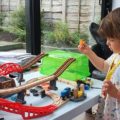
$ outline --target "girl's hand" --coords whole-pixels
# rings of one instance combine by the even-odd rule
[[[90,47],[85,43],[81,45],[78,45],[78,50],[84,54],[88,55],[90,52],[91,51],[92,51]]]
[[[102,94],[105,98],[108,93],[111,97],[118,98],[118,90],[114,84],[109,80],[105,80],[103,84],[102,90]]]

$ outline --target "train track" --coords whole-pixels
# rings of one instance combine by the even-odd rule
[[[41,78],[36,78],[32,79],[32,82],[28,83],[25,84],[17,87],[9,88],[0,90],[0,96],[13,94],[16,93],[17,93],[21,91],[29,89],[38,85],[44,82],[45,82],[53,80],[62,74],[69,65],[74,61],[76,60],[72,58],[67,59],[58,69],[57,69],[55,73],[54,73],[50,76],[48,76],[44,78],[45,77]]]
[[[61,65],[56,71],[56,72],[52,73],[57,77],[59,77],[66,69],[66,67],[67,69],[69,65],[77,59],[71,58],[70,58],[66,60],[63,65]]]
[[[53,113],[53,111],[54,111],[67,102],[68,100],[63,101],[57,94],[53,93],[46,92],[47,95],[53,99],[53,103],[49,105],[41,107],[27,106],[22,105],[17,103],[15,103],[5,100],[1,98],[0,99],[0,109],[5,111],[14,113],[21,114],[24,119],[29,119],[43,116]],[[5,89],[0,90],[0,96],[5,95],[7,95],[17,93],[23,90],[29,89],[42,83],[46,82],[51,81],[60,76],[68,67],[71,63],[75,61],[75,59],[74,58],[70,58],[66,60],[52,75],[43,77],[41,78],[35,78],[30,80],[30,82],[28,82],[25,84],[17,87]],[[27,65],[23,67],[25,68],[27,67],[31,64],[26,64]],[[24,114],[27,113],[27,116]]]
[[[48,55],[49,54],[47,54],[42,53],[38,55],[34,58],[27,62],[26,63],[23,67],[22,65],[23,70],[24,70],[31,67],[31,66],[37,62],[44,57]]]
[[[14,72],[22,73],[24,70],[30,67],[37,62],[42,58],[46,56],[47,54],[42,53],[38,55],[34,58],[27,62],[26,63],[24,66],[18,65],[20,64],[12,63],[7,63],[0,65],[0,75],[2,76],[3,74],[3,76],[6,75],[7,75]]]
[[[3,110],[4,111],[13,113],[22,115],[23,119],[26,120],[34,118],[40,117],[51,114],[52,113],[62,105],[66,103],[68,100],[64,101],[56,94],[54,93],[46,92],[47,96],[49,96],[52,100],[53,98],[53,103],[52,103],[49,105],[40,107],[38,106],[39,107],[32,106],[22,105],[22,104],[9,101],[2,98],[0,98],[0,110]]]
[[[64,104],[69,101],[68,99],[64,100],[61,99],[61,97],[54,93],[48,92],[46,92],[47,96],[49,96],[53,101],[52,105],[54,105],[58,107],[62,106]]]
[[[38,85],[44,82],[50,81],[54,79],[55,79],[55,75],[50,75],[52,76],[47,76],[49,77],[38,79],[40,78],[37,78],[33,79],[37,81],[29,83],[23,85],[11,88],[4,89],[0,90],[0,96],[8,95],[17,93],[21,91],[29,89]]]

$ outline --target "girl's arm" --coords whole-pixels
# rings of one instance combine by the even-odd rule
[[[107,73],[107,72],[109,68],[109,64],[102,58],[98,56],[91,50],[88,55],[87,53],[86,55],[95,67],[99,70],[103,72]]]
[[[102,88],[102,94],[106,94],[104,95],[108,94],[112,97],[116,98],[119,102],[120,100],[120,90],[118,90],[114,84],[110,81],[105,80]]]
[[[103,72],[107,72],[109,68],[109,64],[103,59],[97,56],[87,44],[85,44],[81,46],[81,45],[78,46],[78,50],[87,56],[93,65],[99,70]]]

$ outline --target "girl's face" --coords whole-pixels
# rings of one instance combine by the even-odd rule
[[[111,50],[115,53],[120,53],[120,40],[111,38],[107,38],[107,42],[106,43]]]

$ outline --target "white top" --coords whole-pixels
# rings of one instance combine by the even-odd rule
[[[104,116],[104,120],[120,120],[120,102],[116,99],[108,95],[105,101]],[[120,64],[116,69],[111,78],[112,83],[116,85],[116,87],[120,88]],[[117,64],[120,59],[120,55],[116,54],[113,54],[111,57],[106,60],[109,64],[111,64],[113,60],[114,59],[115,59],[114,62],[114,64]]]

